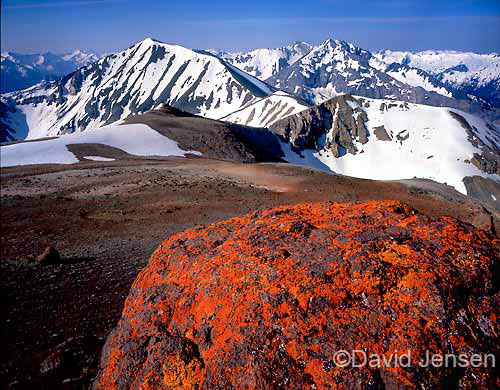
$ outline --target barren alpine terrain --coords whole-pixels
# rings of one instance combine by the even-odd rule
[[[0,124],[0,390],[487,390],[500,387],[500,221],[500,4],[490,1],[299,2],[265,1],[245,2],[66,0],[1,0]]]
[[[1,316],[2,321],[0,375],[2,388],[57,388],[74,389],[87,388],[96,375],[102,345],[119,318],[131,284],[157,246],[168,237],[186,229],[281,205],[323,201],[354,202],[369,200],[398,200],[430,216],[452,216],[495,234],[499,228],[499,211],[462,195],[450,187],[429,181],[417,180],[394,182],[373,181],[334,175],[322,171],[281,163],[245,164],[195,158],[142,159],[127,157],[110,162],[83,161],[70,165],[45,165],[4,168],[1,174],[1,274],[0,285],[3,301]],[[39,265],[35,259],[48,245],[53,245],[61,255],[60,265]]]

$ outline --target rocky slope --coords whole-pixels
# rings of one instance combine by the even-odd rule
[[[50,81],[55,80],[72,72],[81,67],[98,60],[99,56],[95,53],[82,51],[79,50],[72,53],[59,55],[49,52],[41,54],[21,54],[10,52],[1,53],[1,63],[0,92],[2,93],[25,89],[34,85],[42,81]]]
[[[153,110],[141,115],[131,116],[124,121],[125,124],[145,124],[166,137],[174,140],[182,149],[191,149],[199,151],[203,157],[212,159],[239,162],[272,162],[283,161],[284,156],[278,137],[268,130],[208,119],[190,114],[165,105],[159,109]]]
[[[373,55],[368,51],[357,47],[344,41],[328,39],[292,65],[266,80],[270,84],[278,88],[294,94],[310,102],[317,104],[340,94],[350,94],[374,98],[385,98],[429,105],[450,107],[473,113],[479,113],[487,118],[495,120],[500,118],[500,110],[493,109],[474,99],[454,99],[451,91],[447,91],[442,84],[421,74],[417,74],[418,81],[407,77],[393,77],[388,73],[374,64]]]
[[[428,181],[413,180],[400,184],[358,179],[287,164],[241,164],[196,158],[175,158],[144,160],[131,157],[110,162],[82,160],[78,165],[43,165],[2,168],[0,184],[2,225],[9,227],[0,231],[0,290],[3,294],[0,315],[3,321],[0,336],[0,389],[18,389],[83,390],[96,376],[102,343],[120,319],[125,299],[132,283],[155,249],[169,236],[199,225],[206,225],[237,216],[282,205],[332,201],[338,202],[393,199],[401,201],[428,215],[455,217],[482,229],[500,232],[500,214],[443,185]],[[35,259],[51,243],[60,251],[62,264],[54,266],[36,266]],[[104,150],[93,149],[89,155],[109,157]]]
[[[481,176],[493,181],[492,186],[499,189],[488,194],[489,201],[498,201],[500,194],[500,131],[497,127],[477,117],[455,110],[381,99],[371,99],[344,95],[329,100],[322,104],[275,122],[271,127],[284,140],[283,149],[289,162],[318,167],[351,176],[383,180],[408,179],[414,177],[430,179],[453,186],[462,193],[467,193],[464,177]],[[287,143],[292,146],[287,151]]]
[[[213,118],[220,118],[248,104],[270,95],[275,91],[264,83],[211,55],[200,54],[180,46],[166,44],[150,39],[146,39],[124,51],[113,54],[49,84],[41,84],[23,91],[2,95],[2,101],[9,109],[6,116],[0,117],[3,133],[7,132],[13,122],[21,123],[23,128],[17,127],[16,133],[25,133],[29,139],[51,136],[85,130],[94,127],[100,127],[124,118],[132,114],[142,113],[166,103],[184,111]]]
[[[420,359],[425,359],[426,349],[436,354],[500,354],[498,321],[500,300],[498,278],[500,242],[484,232],[450,218],[431,219],[397,202],[370,202],[361,204],[323,203],[281,207],[186,231],[171,237],[159,247],[133,284],[118,325],[108,338],[103,353],[100,373],[93,389],[207,389],[220,388],[297,389],[360,388],[410,389],[418,385],[435,389],[460,388],[488,389],[500,386],[500,378],[490,362],[489,366],[437,369],[419,366]],[[410,367],[365,366],[342,366],[335,351],[365,350],[367,354],[392,355],[410,352]]]

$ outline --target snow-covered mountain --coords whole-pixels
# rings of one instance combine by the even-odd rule
[[[4,93],[24,89],[32,86],[44,80],[51,81],[68,74],[85,65],[96,61],[100,58],[96,53],[90,52],[79,51],[59,55],[48,52],[43,54],[21,54],[9,52],[2,53],[0,65],[1,69],[1,85],[0,92]]]
[[[374,53],[374,57],[387,64],[396,63],[402,63],[422,69],[434,74],[438,74],[446,70],[462,64],[467,66],[470,72],[476,72],[489,70],[492,77],[498,76],[498,66],[500,63],[500,54],[496,53],[486,54],[481,54],[468,52],[450,51],[446,50],[440,51],[434,51],[430,50],[420,52],[384,50]]]
[[[444,96],[452,98],[452,97],[465,99],[466,96],[458,93],[454,89],[450,88],[444,84],[435,76],[425,71],[418,68],[411,67],[405,64],[393,63],[384,68],[385,73],[397,80],[403,83],[416,87],[420,87],[428,91],[437,93]]]
[[[92,161],[106,161],[135,158],[135,156],[149,157],[197,155],[205,158],[245,163],[264,161],[269,162],[282,161],[283,155],[278,137],[267,129],[249,127],[205,118],[187,113],[166,105],[142,114],[130,116],[124,120],[99,128],[90,128],[85,131],[51,138],[17,142],[0,146],[0,166],[5,167],[21,165],[44,164],[69,164]]]
[[[485,112],[482,103],[471,99],[454,99],[452,92],[447,90],[440,82],[420,72],[407,69],[404,78],[401,69],[393,72],[393,76],[385,70],[380,70],[380,60],[375,64],[371,53],[344,41],[328,39],[292,65],[266,80],[269,84],[298,96],[309,102],[317,104],[330,98],[344,93],[375,98],[385,98],[430,105],[451,107],[474,113],[480,113],[491,119],[498,119],[500,115],[497,111]]]
[[[445,97],[463,100],[471,99],[500,108],[500,55],[495,53],[489,54],[481,54],[451,51],[427,51],[418,53],[386,50],[373,53],[343,41],[330,39],[317,46],[302,42],[276,49],[258,49],[246,52],[232,53],[216,50],[207,50],[212,54],[248,73],[275,86],[297,94],[315,104],[342,93],[351,93],[378,98],[384,97],[404,99],[404,94],[393,94],[390,90],[402,90],[401,86],[396,84],[394,89],[388,85],[394,79],[405,85],[441,95]],[[451,105],[434,96],[422,95],[421,91],[413,94],[418,95],[409,101],[440,106]],[[462,104],[456,108],[466,109]],[[306,80],[307,86],[301,88]]]
[[[468,190],[464,181],[466,177],[481,176],[500,184],[500,129],[476,116],[453,109],[415,104],[399,101],[358,97],[343,95],[329,100],[317,106],[274,123],[271,129],[282,137],[285,159],[290,162],[330,170],[334,172],[355,177],[385,180],[424,178],[447,184],[465,194]]]
[[[486,54],[482,54],[466,52],[448,51],[433,51],[413,52],[384,50],[373,54],[375,59],[389,66],[394,63],[406,65],[424,70],[433,75],[441,82],[450,89],[481,98],[496,107],[500,107],[500,54],[496,53]]]
[[[69,52],[60,56],[66,61],[70,61],[74,63],[80,67],[99,60],[102,56],[99,55],[93,52],[89,52],[80,50],[75,51],[70,53]]]
[[[25,90],[2,95],[2,106],[0,110],[0,122],[8,135],[31,139],[76,132],[113,123],[130,115],[145,112],[166,103],[184,111],[216,119],[223,117],[245,106],[272,94],[276,89],[211,55],[201,54],[180,46],[166,44],[150,39],[146,39],[121,52],[107,56],[52,83],[42,83]]]
[[[229,53],[211,50],[196,51],[147,39],[125,50],[105,57],[98,61],[83,67],[54,82],[43,82],[26,90],[3,94],[0,103],[0,140],[46,137],[106,125],[132,114],[142,113],[166,103],[185,111],[207,117],[258,127],[271,125],[278,120],[336,96],[347,93],[359,96],[391,99],[442,107],[449,107],[476,114],[494,122],[500,119],[500,107],[494,100],[499,98],[497,72],[499,63],[498,55],[477,55],[470,53],[444,52],[428,52],[416,53],[383,51],[374,54],[344,41],[328,39],[316,47],[302,42],[276,49],[260,49],[239,53]],[[62,59],[82,64],[94,58],[90,54],[76,52]],[[466,83],[456,75],[466,68],[468,76]],[[483,78],[471,75],[482,74]]]
[[[312,50],[313,46],[304,42],[296,42],[288,46],[279,48],[267,48],[257,49],[245,52],[228,52],[211,49],[206,51],[215,55],[242,70],[262,80],[269,78],[283,69],[292,65],[298,60]]]
[[[220,119],[225,121],[255,127],[268,127],[277,121],[291,115],[303,111],[311,106],[300,99],[281,91],[278,91],[271,95],[246,106]]]

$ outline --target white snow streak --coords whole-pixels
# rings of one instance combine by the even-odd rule
[[[163,136],[146,125],[142,124],[129,124],[127,125],[111,125],[96,129],[92,129],[81,133],[62,136],[56,139],[38,141],[24,142],[0,147],[0,165],[4,167],[34,164],[71,164],[80,161],[68,150],[67,145],[76,144],[102,144],[120,149],[132,155],[143,156],[183,156],[187,153],[202,155],[197,151],[183,151],[173,140]]]

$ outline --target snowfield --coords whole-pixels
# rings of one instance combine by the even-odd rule
[[[359,152],[355,154],[347,153],[337,158],[324,146],[330,134],[323,135],[319,150],[305,150],[299,153],[292,151],[288,144],[282,144],[282,149],[288,162],[316,168],[327,169],[339,174],[362,178],[378,180],[393,180],[423,178],[450,185],[463,194],[467,193],[462,179],[467,176],[479,175],[500,182],[499,175],[485,173],[469,162],[475,153],[481,153],[480,149],[474,147],[468,139],[468,134],[459,122],[449,112],[454,112],[465,118],[471,126],[475,126],[482,141],[491,146],[493,141],[500,146],[500,130],[493,131],[487,127],[485,121],[472,115],[453,109],[398,102],[390,100],[355,97],[364,104],[361,104],[369,119],[365,124],[369,134],[369,141],[363,145],[358,140],[354,143]],[[380,126],[384,127],[392,140],[385,141],[378,139],[374,132]],[[384,111],[380,110],[383,103],[389,108]]]
[[[500,100],[500,53],[481,54],[469,52],[445,51],[434,51],[430,50],[415,53],[411,52],[385,50],[374,54],[375,59],[388,65],[392,63],[406,64],[426,71],[439,77],[442,82],[454,88],[467,90],[467,87],[472,88],[470,92],[478,92],[483,88],[490,88],[489,94],[496,95],[496,101]]]
[[[466,65],[469,74],[478,72],[489,71],[490,78],[498,78],[500,74],[500,55],[496,53],[486,54],[481,54],[468,52],[448,51],[432,51],[432,50],[417,52],[397,51],[386,50],[374,53],[374,57],[386,64],[397,63],[404,63],[431,73],[436,74],[440,73],[450,68],[456,67],[458,65]],[[464,78],[467,75],[463,74]]]
[[[115,161],[117,159],[103,157],[97,156],[84,156],[85,159],[95,161],[103,161],[107,162],[111,161]]]
[[[228,64],[226,64],[229,69],[235,72],[240,76],[242,77],[248,82],[252,84],[263,91],[266,95],[271,95],[273,92],[268,85],[258,79],[255,78],[244,72],[238,68],[232,65]]]
[[[410,68],[408,69],[401,69],[397,71],[396,70],[386,69],[386,73],[395,79],[403,83],[416,87],[420,87],[428,91],[435,92],[444,96],[452,98],[453,94],[443,85],[437,85],[436,81],[432,80],[419,69],[415,68]]]
[[[55,139],[25,142],[0,147],[0,167],[36,164],[70,164],[79,162],[75,155],[68,150],[67,146],[73,144],[101,144],[120,149],[129,154],[139,156],[185,156],[187,153],[201,155],[198,151],[187,151],[180,149],[177,143],[143,124],[115,124],[96,129],[91,129],[84,132],[61,136]],[[114,160],[97,156],[86,156],[85,158],[97,161],[108,161]]]

